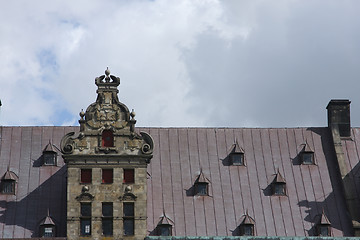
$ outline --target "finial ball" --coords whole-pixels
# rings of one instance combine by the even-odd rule
[[[110,75],[110,71],[108,67],[107,68],[105,71],[105,73],[108,77]]]

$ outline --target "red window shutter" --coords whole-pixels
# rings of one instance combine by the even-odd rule
[[[113,134],[111,130],[104,130],[102,134],[102,147],[113,147],[114,145],[114,139]]]
[[[90,169],[81,169],[81,183],[91,183],[92,179],[92,170]]]
[[[123,182],[126,183],[134,183],[134,169],[124,169],[124,177]]]
[[[102,183],[113,183],[113,169],[103,169],[102,172]]]

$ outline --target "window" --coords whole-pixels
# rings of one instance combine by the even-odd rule
[[[113,183],[113,169],[102,169],[102,183]]]
[[[123,181],[125,183],[132,183],[136,182],[134,180],[134,169],[124,169],[124,174],[123,178],[124,176]]]
[[[311,152],[303,152],[301,155],[302,159],[302,163],[305,164],[309,165],[314,164],[314,162],[313,153]]]
[[[0,185],[0,189],[1,193],[8,194],[15,194],[16,184],[18,178],[16,174],[13,172],[9,170],[9,167],[8,169],[2,177],[1,180]]]
[[[14,180],[8,179],[4,179],[2,180],[1,181],[1,193],[8,194],[15,194],[15,185],[16,181]]]
[[[242,153],[232,153],[230,156],[231,161],[233,165],[241,166],[244,165],[244,154]]]
[[[113,203],[102,203],[102,225],[103,235],[106,236],[112,236],[113,234]]]
[[[54,237],[53,231],[53,227],[45,227],[44,230],[44,235],[42,236],[47,237]]]
[[[53,144],[49,141],[49,142],[46,146],[43,151],[43,164],[49,166],[53,166],[57,164],[57,152],[56,152]]]
[[[81,203],[81,210],[80,214],[81,216],[80,220],[81,236],[90,236],[91,234],[91,203]]]
[[[158,225],[158,230],[157,228],[158,234],[158,236],[171,236],[172,234],[172,225],[168,224],[160,224],[162,225]]]
[[[124,235],[129,236],[135,235],[134,234],[134,203],[131,202],[131,203],[128,202],[123,204],[123,219]]]
[[[254,236],[254,225],[250,224],[245,224],[241,226],[241,235],[244,236]]]
[[[113,132],[110,130],[104,130],[102,134],[102,147],[113,147],[114,145],[114,139]]]
[[[44,165],[51,166],[52,166],[56,165],[56,161],[57,155],[55,152],[45,152],[43,153]]]
[[[81,183],[91,183],[92,181],[92,170],[90,169],[81,169]]]
[[[52,225],[43,225],[42,227],[41,225],[40,232],[40,236],[43,237],[55,237],[55,227]]]
[[[329,227],[327,226],[319,226],[319,236],[330,236],[329,232],[330,234]]]
[[[286,196],[286,184],[285,180],[280,173],[278,169],[276,175],[275,173],[275,178],[273,180],[271,184],[272,194],[276,196]]]
[[[199,182],[195,184],[195,195],[199,195],[203,196],[208,195],[208,183],[204,182]]]
[[[246,214],[245,214],[241,224],[240,224],[239,228],[240,232],[240,236],[254,236],[255,234],[254,228],[255,224],[255,222],[253,218],[249,216],[248,212],[246,210]]]
[[[285,184],[283,183],[275,183],[273,184],[274,190],[273,194],[278,196],[282,196],[286,195],[285,186]]]

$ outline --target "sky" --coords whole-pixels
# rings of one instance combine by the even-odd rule
[[[183,0],[175,1],[163,0],[145,1],[97,0],[9,1],[1,0],[0,16],[0,97],[2,104],[0,108],[0,125],[11,126],[33,126],[42,125],[69,126],[78,125],[79,113],[96,100],[95,78],[103,74],[108,66],[112,74],[121,78],[119,100],[136,112],[137,126],[150,127],[292,127],[327,126],[326,106],[331,99],[351,99],[351,126],[360,126],[360,16],[360,1],[356,0],[223,0]]]

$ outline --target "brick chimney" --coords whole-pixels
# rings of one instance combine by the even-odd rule
[[[337,126],[339,131],[340,137],[351,137],[350,113],[350,103],[352,103],[348,100],[331,100],[328,105],[327,107],[328,113],[328,127],[332,129]]]

